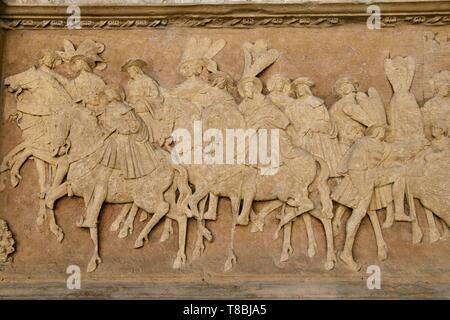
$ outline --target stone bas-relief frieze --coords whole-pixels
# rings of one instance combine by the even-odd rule
[[[1,162],[1,174],[14,188],[23,183],[22,166],[32,158],[39,183],[36,225],[48,224],[57,241],[62,242],[66,234],[57,221],[55,202],[64,197],[78,197],[84,200],[84,209],[75,226],[89,230],[93,252],[87,264],[87,271],[94,271],[102,261],[100,256],[99,225],[104,204],[116,204],[122,207],[109,229],[121,238],[133,237],[135,249],[143,247],[157,224],[162,224],[161,242],[169,239],[174,232],[173,221],[177,224],[178,251],[173,253],[173,267],[179,269],[186,265],[188,258],[208,257],[208,242],[223,241],[224,271],[230,271],[244,257],[235,249],[236,229],[245,228],[250,232],[267,232],[264,227],[270,215],[276,212],[277,227],[273,235],[274,241],[281,237],[280,262],[288,260],[293,253],[292,238],[294,221],[301,218],[305,224],[308,257],[314,257],[324,247],[324,268],[330,272],[338,263],[356,271],[362,268],[353,249],[362,220],[367,215],[374,231],[378,260],[388,259],[388,244],[382,232],[397,223],[410,225],[411,243],[422,242],[424,225],[419,225],[416,209],[418,201],[424,209],[431,243],[448,236],[450,222],[449,200],[450,120],[450,71],[442,70],[429,79],[434,96],[421,105],[411,91],[417,64],[413,55],[388,57],[384,61],[384,73],[394,93],[386,103],[374,86],[362,92],[356,79],[344,73],[330,84],[335,95],[334,103],[328,105],[323,97],[316,96],[314,79],[309,75],[286,76],[280,69],[263,82],[261,72],[276,67],[284,48],[275,48],[265,39],[242,42],[243,70],[237,82],[214,57],[227,50],[227,42],[221,38],[193,37],[187,40],[176,70],[185,80],[173,87],[165,87],[159,84],[148,67],[149,62],[135,56],[124,57],[120,70],[128,81],[123,88],[117,80],[102,77],[98,71],[110,67],[103,56],[108,49],[99,37],[80,41],[64,40],[57,51],[42,48],[38,59],[20,73],[7,75],[4,81],[9,97],[15,100],[13,118],[22,133],[22,141],[10,150]],[[224,212],[218,205],[220,198],[230,199],[232,219],[228,239],[216,239],[212,227]],[[244,153],[221,154],[229,142],[226,138],[229,132],[245,132],[248,143]],[[269,162],[252,161],[251,142],[262,138],[270,139]],[[12,251],[14,242],[4,222],[3,250],[5,260]],[[192,253],[187,253],[187,233],[196,235]],[[324,231],[320,236],[313,227],[314,220],[320,221]],[[334,242],[338,233],[345,236],[343,246]],[[137,236],[134,229],[138,222],[145,224]],[[199,123],[204,135],[195,140]],[[385,220],[380,222],[380,210],[386,210]],[[59,66],[65,66],[70,73],[61,73]],[[188,145],[186,137],[194,138]]]

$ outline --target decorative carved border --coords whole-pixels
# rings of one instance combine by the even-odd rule
[[[369,4],[362,3],[322,4],[315,3],[293,4],[250,4],[207,5],[158,5],[136,6],[81,6],[81,29],[120,29],[182,27],[235,28],[274,27],[326,27],[337,26],[350,23],[365,23],[369,15],[366,11]],[[450,24],[450,1],[421,1],[413,2],[370,3],[380,6],[381,11],[381,25],[387,27],[394,27],[400,25],[418,25],[441,26]],[[66,28],[66,22],[69,15],[66,6],[22,6],[0,6],[0,27],[7,30],[24,29],[59,29]]]

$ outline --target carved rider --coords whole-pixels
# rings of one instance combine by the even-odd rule
[[[285,76],[280,74],[276,74],[271,76],[267,82],[267,88],[269,92],[268,96],[272,103],[276,105],[281,111],[285,112],[286,107],[293,102],[291,80]]]
[[[127,72],[130,77],[126,89],[127,101],[131,104],[135,111],[144,121],[149,129],[149,132],[152,136],[149,141],[162,139],[164,128],[160,128],[161,120],[165,118],[164,102],[164,98],[156,81],[146,74],[144,73],[143,68],[148,65],[145,61],[138,59],[131,59],[122,66],[121,71]]]
[[[356,100],[356,95],[358,84],[356,81],[349,77],[343,77],[338,79],[334,85],[334,91],[340,98],[336,103],[332,105],[329,111],[332,121],[336,125],[339,142],[345,146],[345,149],[349,148],[357,139],[364,136],[364,132],[366,128],[373,124]]]
[[[299,77],[292,84],[297,98],[284,111],[293,125],[294,132],[291,134],[294,144],[302,147],[306,150],[326,161],[330,169],[330,177],[335,177],[339,176],[336,171],[339,162],[343,154],[341,146],[337,138],[337,130],[334,124],[332,123],[326,107],[323,100],[313,95],[311,88],[315,85],[311,79],[304,77]]]
[[[99,96],[102,105],[106,105],[106,109],[99,117],[100,122],[106,133],[107,137],[100,151],[100,156],[98,162],[100,168],[94,189],[92,198],[94,202],[93,208],[97,208],[104,202],[107,192],[109,178],[114,170],[118,170],[126,179],[134,179],[142,177],[151,173],[155,170],[159,159],[150,143],[148,130],[142,118],[137,115],[133,108],[124,102],[125,94],[123,89],[119,86],[115,85],[108,86]],[[90,212],[86,212],[86,217],[79,225],[83,227],[92,227],[96,225],[99,211],[93,210]]]
[[[441,72],[434,74],[430,81],[430,83],[434,93],[434,96],[424,104],[424,106],[421,110],[424,119],[424,123],[429,134],[431,133],[429,131],[432,124],[437,121],[443,121],[449,129],[450,127],[450,95],[449,97],[450,89],[450,71],[441,71]]]
[[[105,89],[106,84],[101,77],[94,73],[95,61],[90,57],[83,55],[75,55],[70,58],[71,67],[78,75],[73,79],[68,79],[62,76],[58,76],[58,80],[62,83],[73,99],[74,101],[83,103],[85,107],[95,112],[100,111],[95,109],[95,102],[97,95]]]
[[[394,156],[395,152],[390,144],[384,142],[385,132],[385,126],[376,124],[368,128],[364,137],[358,139],[352,147],[347,152],[342,161],[343,173],[347,173],[353,185],[357,191],[357,204],[352,213],[347,223],[346,230],[346,237],[344,249],[341,255],[342,260],[352,269],[359,270],[360,266],[354,261],[352,252],[354,240],[362,220],[366,215],[374,192],[374,188],[390,184],[393,184],[393,191],[395,210],[397,216],[404,216],[405,220],[412,221],[409,217],[405,215],[404,210],[405,170],[403,166],[393,165],[388,159]],[[385,163],[390,164],[385,167]]]

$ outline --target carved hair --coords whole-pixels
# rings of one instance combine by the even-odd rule
[[[342,87],[347,84],[350,84],[357,90],[359,86],[359,83],[353,78],[349,76],[343,76],[336,81],[333,87],[333,91],[335,95],[340,96],[344,95],[343,94]]]
[[[248,77],[241,79],[241,80],[238,85],[238,91],[241,97],[244,97],[244,91],[243,89],[245,84],[251,82],[254,86],[258,92],[262,92],[263,87],[263,83],[262,82],[259,78],[255,77]]]

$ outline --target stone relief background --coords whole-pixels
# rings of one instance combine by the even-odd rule
[[[188,264],[180,270],[173,270],[172,265],[177,249],[176,230],[170,239],[163,243],[159,242],[162,224],[151,234],[149,243],[141,249],[132,249],[137,234],[144,224],[136,221],[134,235],[125,239],[118,239],[116,233],[109,232],[109,227],[120,210],[122,205],[106,205],[100,217],[100,243],[103,262],[94,274],[83,274],[88,289],[95,289],[98,284],[120,281],[139,287],[140,282],[155,282],[161,296],[178,291],[181,295],[193,294],[195,288],[206,289],[197,292],[197,296],[215,295],[253,296],[333,296],[341,294],[359,296],[409,294],[410,287],[433,283],[435,287],[424,286],[424,292],[411,291],[418,295],[442,295],[448,293],[450,277],[448,262],[450,251],[447,240],[429,244],[427,232],[422,244],[412,245],[409,223],[395,223],[391,229],[383,230],[385,239],[390,249],[388,260],[381,262],[377,260],[375,239],[368,219],[364,220],[356,241],[355,254],[363,265],[361,273],[350,272],[341,262],[330,272],[324,272],[325,244],[323,230],[318,221],[313,221],[318,247],[316,257],[307,257],[306,234],[303,219],[295,221],[292,236],[294,255],[285,263],[279,263],[281,240],[271,240],[278,222],[273,215],[269,216],[263,233],[249,233],[249,227],[237,226],[235,249],[240,261],[230,273],[223,273],[224,253],[228,242],[231,213],[229,200],[220,200],[218,220],[207,224],[216,237],[212,243],[208,243],[206,255],[193,262],[191,258],[195,237],[195,231],[188,232]],[[307,76],[316,81],[315,95],[324,99],[328,108],[338,99],[332,95],[332,86],[336,79],[344,74],[357,78],[363,91],[374,86],[381,95],[386,106],[392,92],[383,69],[384,58],[398,55],[413,56],[417,66],[412,90],[421,106],[432,95],[427,81],[433,73],[448,68],[448,27],[421,28],[419,32],[415,27],[403,26],[373,32],[356,25],[347,25],[341,28],[325,29],[270,28],[242,30],[220,29],[117,30],[113,31],[70,30],[14,31],[5,36],[2,79],[27,69],[36,58],[36,52],[45,48],[60,50],[64,38],[77,44],[87,38],[103,42],[106,49],[102,55],[108,67],[99,73],[107,82],[115,81],[125,85],[129,77],[119,69],[129,58],[138,58],[148,62],[150,67],[145,70],[163,87],[170,89],[184,80],[176,71],[188,36],[203,36],[226,40],[226,46],[215,58],[221,70],[228,72],[236,81],[241,74],[244,64],[241,47],[245,41],[255,41],[262,38],[281,53],[279,60],[260,76],[264,83],[273,74],[279,72],[291,78]],[[58,221],[65,233],[64,242],[57,243],[45,224],[38,230],[35,224],[37,199],[36,174],[30,160],[22,169],[24,180],[15,190],[9,186],[0,194],[1,216],[7,220],[16,240],[14,263],[1,266],[1,283],[4,287],[3,293],[14,292],[14,282],[40,282],[65,286],[67,265],[73,264],[84,266],[91,251],[91,243],[88,231],[74,226],[84,205],[81,198],[64,198],[57,203],[56,212]],[[20,141],[20,132],[14,123],[4,122],[0,128],[0,159]],[[383,274],[384,293],[369,292],[365,285],[365,267],[372,264],[381,265]],[[2,89],[3,106],[2,115],[5,120],[16,102]],[[344,238],[341,232],[335,243],[337,250],[341,250]],[[419,221],[422,226],[426,225],[423,211],[418,209]],[[190,230],[195,230],[194,221],[190,221]],[[272,291],[267,283],[277,283]],[[120,288],[109,295],[121,294]],[[248,288],[247,294],[242,292],[242,288]],[[167,291],[160,289],[166,285]]]

